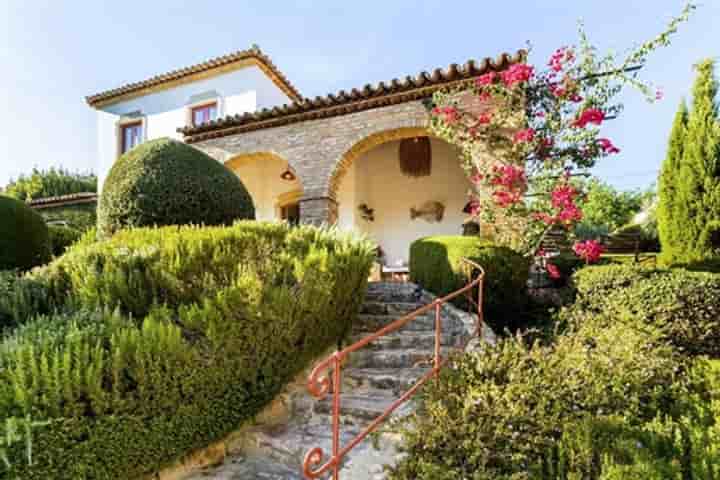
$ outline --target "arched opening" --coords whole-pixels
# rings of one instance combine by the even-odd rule
[[[377,242],[382,252],[381,261],[386,271],[402,271],[408,267],[410,244],[419,238],[435,235],[461,235],[470,216],[464,210],[471,185],[462,167],[457,148],[435,137],[429,138],[430,150],[430,165],[429,172],[423,162],[408,162],[423,165],[417,175],[407,171],[408,161],[403,165],[400,157],[401,143],[416,136],[424,139],[427,133],[424,129],[401,129],[374,135],[361,141],[345,155],[333,177],[335,182],[331,189],[338,204],[338,224],[340,228],[357,230],[366,234]]]
[[[293,223],[299,223],[299,202],[303,191],[301,181],[286,160],[268,151],[237,156],[225,162],[225,166],[238,175],[252,197],[256,212],[256,219],[266,221],[283,220]]]

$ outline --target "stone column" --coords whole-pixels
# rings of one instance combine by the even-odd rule
[[[331,225],[336,223],[338,218],[338,205],[336,201],[329,197],[324,196],[322,197],[308,197],[301,199],[299,203],[300,213],[300,223],[318,225],[325,223]]]

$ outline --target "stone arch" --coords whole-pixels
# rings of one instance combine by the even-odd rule
[[[261,152],[241,153],[225,161],[224,165],[240,177],[251,196],[255,205],[257,218],[263,220],[278,219],[282,208],[297,201],[303,194],[303,182],[293,165],[282,156],[269,151],[259,151]],[[291,171],[295,178],[291,180],[281,178],[281,174],[287,170]]]
[[[337,200],[337,192],[342,180],[350,166],[355,160],[365,153],[380,145],[393,141],[422,136],[434,137],[426,127],[415,126],[411,127],[403,127],[386,130],[374,133],[366,136],[352,145],[340,158],[336,163],[328,181],[328,196],[334,200]]]

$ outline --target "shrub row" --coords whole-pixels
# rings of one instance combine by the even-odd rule
[[[390,473],[391,480],[452,480],[470,478],[478,480],[553,479],[635,479],[676,480],[690,478],[717,478],[720,473],[720,391],[710,385],[705,366],[700,364],[693,369],[668,346],[662,344],[660,332],[628,330],[619,324],[600,325],[589,316],[585,324],[571,334],[562,335],[550,346],[526,345],[523,339],[510,338],[458,359],[455,368],[446,369],[437,388],[429,389],[421,410],[404,430],[403,450],[408,453]]]
[[[648,325],[660,329],[671,344],[684,354],[720,357],[720,275],[675,269],[669,270],[646,269],[625,265],[611,265],[583,268],[572,277],[577,293],[577,298],[574,306],[563,314],[565,320],[578,316],[585,319],[586,314],[601,314],[610,322],[618,322],[629,328],[643,328]]]
[[[44,263],[50,258],[50,244],[48,230],[43,218],[24,203],[16,199],[0,195],[0,270],[10,270],[14,269],[25,270]]]
[[[49,420],[50,424],[34,431],[34,465],[22,463],[23,451],[17,450],[11,474],[27,479],[128,479],[142,477],[230,432],[257,413],[306,363],[346,334],[360,306],[373,257],[371,244],[329,230],[242,221],[232,227],[170,227],[119,232],[111,240],[78,245],[52,264],[19,281],[30,282],[62,310],[24,322],[19,312],[12,320],[21,325],[0,344],[0,415]],[[17,312],[31,307],[18,300]]]
[[[529,270],[529,260],[510,248],[493,245],[477,237],[467,236],[437,236],[423,238],[413,242],[410,248],[410,279],[439,296],[444,296],[464,286],[468,280],[462,259],[466,258],[481,265],[487,274],[484,286],[484,307],[487,321],[495,331],[500,332],[506,329],[515,330],[517,318],[517,313],[523,310],[527,302],[526,287]]]
[[[74,243],[80,239],[83,233],[79,230],[70,227],[58,225],[49,225],[48,227],[50,244],[52,249],[52,255],[56,257],[63,255],[68,248]]]

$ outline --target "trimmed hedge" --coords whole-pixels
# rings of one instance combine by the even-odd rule
[[[509,338],[458,359],[454,368],[444,369],[438,387],[428,389],[422,408],[403,429],[404,439],[402,450],[407,453],[391,471],[390,480],[447,480],[584,479],[593,480],[628,479],[679,480],[687,478],[710,479],[720,476],[720,425],[720,396],[720,392],[714,391],[703,365],[691,368],[668,347],[660,342],[658,332],[628,330],[619,324],[599,325],[588,315],[587,322],[570,335],[560,335],[552,346],[526,345],[523,339]]]
[[[57,225],[49,225],[48,229],[51,247],[53,256],[60,256],[64,254],[68,247],[69,247],[81,238],[82,232],[73,228]]]
[[[436,236],[418,239],[410,246],[410,277],[412,281],[421,285],[426,289],[439,296],[444,296],[462,287],[467,283],[462,258],[467,258],[481,265],[486,272],[484,295],[484,307],[487,321],[495,331],[501,332],[506,328],[513,330],[517,327],[517,313],[523,311],[527,302],[526,287],[529,271],[529,260],[510,248],[497,246],[477,237],[463,236]]]
[[[312,359],[346,335],[361,304],[374,254],[372,244],[331,230],[242,221],[231,227],[171,227],[122,231],[105,241],[76,245],[54,263],[28,277],[27,281],[43,281],[47,297],[67,299],[62,306],[66,312],[27,320],[0,344],[0,415],[21,417],[30,412],[35,420],[50,420],[50,425],[34,430],[34,465],[30,467],[17,459],[12,474],[26,479],[130,479],[142,477],[227,434],[254,416],[286,383]],[[15,459],[23,458],[18,448]]]
[[[647,269],[623,265],[585,267],[573,275],[573,283],[577,291],[577,300],[572,309],[598,313],[603,312],[607,318],[629,325],[651,325],[662,330],[668,341],[682,352],[689,355],[708,355],[720,358],[720,275],[708,273],[692,272],[680,269],[667,270]]]
[[[0,194],[0,270],[8,270],[15,269],[26,270],[46,262],[50,257],[50,247],[48,229],[42,217],[23,202]]]
[[[109,235],[122,228],[133,227],[192,224],[215,225],[228,225],[238,219],[253,219],[255,215],[252,199],[238,177],[218,162],[203,152],[188,145],[171,139],[164,138],[146,142],[127,152],[113,165],[104,184],[98,208],[98,227],[102,234]]]

